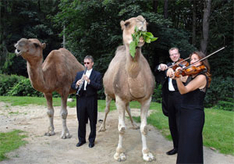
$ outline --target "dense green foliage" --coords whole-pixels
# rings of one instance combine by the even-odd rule
[[[29,79],[24,79],[22,80],[11,88],[12,89],[8,91],[7,95],[10,96],[35,96],[40,97],[44,95],[42,93],[35,90],[32,86]]]
[[[216,104],[217,104],[216,108],[221,109],[232,111],[234,111],[234,97],[233,90],[234,92],[234,87],[232,84],[234,80],[232,77],[226,77],[228,78],[220,77],[216,77],[212,79],[211,85],[207,92],[206,96],[205,101],[206,106],[209,107],[213,106]]]
[[[50,15],[55,15],[58,10],[58,0],[40,0],[36,1],[24,0],[0,0],[0,9],[1,13],[0,18],[0,54],[0,73],[12,74],[16,74],[20,75],[27,76],[25,61],[21,57],[11,56],[14,51],[14,44],[21,38],[38,38],[42,42],[47,42],[47,47],[44,51],[45,57],[53,49],[61,47],[61,40],[58,36],[62,29],[54,27],[49,18]]]
[[[164,8],[165,0],[157,0],[157,7],[154,0],[91,0],[87,1],[79,0],[45,0],[41,1],[17,0],[12,1],[6,0],[0,1],[1,20],[0,33],[0,73],[7,74],[15,74],[27,77],[26,65],[26,61],[21,58],[14,55],[14,45],[21,37],[30,38],[37,38],[42,42],[48,43],[43,53],[45,58],[50,51],[64,46],[74,54],[79,61],[83,60],[84,56],[91,55],[95,58],[95,66],[103,75],[115,53],[116,48],[122,44],[122,33],[120,25],[120,20],[126,20],[131,17],[140,15],[144,16],[149,24],[146,29],[159,39],[150,44],[145,44],[142,50],[144,55],[148,61],[152,70],[160,63],[166,63],[170,61],[168,53],[168,49],[174,46],[179,47],[181,55],[185,59],[192,51],[200,49],[202,33],[202,28],[204,1],[200,0],[193,1],[185,0],[168,1],[168,7],[166,12]],[[233,4],[232,0],[212,0],[211,7],[211,13],[209,21],[209,39],[207,51],[207,55],[224,46],[227,46],[224,50],[209,58],[213,80],[207,94],[206,101],[206,106],[213,106],[217,104],[217,107],[231,110],[233,103],[233,88],[231,82],[234,76],[233,65]],[[34,95],[34,93],[26,93],[20,90],[26,85],[27,81],[23,81],[9,95]],[[0,89],[0,95],[6,94],[11,81]],[[100,98],[104,99],[103,90],[99,92]],[[154,97],[153,100],[160,101],[160,97]],[[160,95],[156,87],[155,95]],[[193,27],[195,30],[195,38],[193,38]],[[192,18],[194,13],[196,19]]]
[[[120,25],[120,20],[126,20],[131,17],[141,15],[145,17],[149,24],[148,31],[152,32],[155,37],[158,37],[158,40],[150,44],[145,45],[143,48],[143,53],[150,63],[152,69],[156,66],[155,60],[161,56],[167,55],[167,50],[172,46],[182,47],[183,52],[190,52],[195,49],[189,42],[188,33],[182,30],[178,30],[171,27],[172,22],[166,19],[164,19],[162,15],[153,12],[152,7],[152,2],[147,3],[143,0],[139,0],[131,1],[133,0],[124,1],[112,0],[98,1],[94,0],[86,1],[78,1],[62,0],[59,6],[61,11],[55,16],[54,20],[56,24],[64,25],[67,29],[60,34],[66,34],[66,47],[73,52],[79,61],[83,60],[84,56],[92,54],[95,60],[95,65],[99,70],[100,72],[104,73],[113,57],[117,47],[122,44],[122,33]],[[165,54],[158,54],[161,50]]]
[[[18,84],[18,82],[26,78],[22,76],[13,75],[9,76],[9,75],[0,74],[0,95],[2,96],[7,95],[8,91],[12,89],[11,88],[17,84]]]
[[[21,146],[26,144],[27,142],[23,140],[23,139],[27,137],[27,135],[25,135],[23,131],[19,130],[13,130],[13,131],[5,133],[0,133],[0,161],[5,160],[3,159],[7,159],[7,156],[6,158],[5,154],[18,148]]]
[[[40,92],[35,90],[32,86],[29,79],[22,76],[12,75],[6,75],[0,74],[0,95],[3,96],[5,95],[10,96],[33,96],[40,97],[44,95]]]

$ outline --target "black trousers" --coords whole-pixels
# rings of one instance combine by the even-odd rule
[[[80,142],[86,142],[86,123],[87,125],[89,119],[90,123],[90,128],[89,141],[90,143],[94,143],[95,142],[96,134],[97,115],[98,114],[97,109],[97,96],[92,96],[86,97],[85,95],[81,96],[82,97],[77,96],[77,109],[78,127],[78,138]]]
[[[178,149],[179,135],[179,123],[180,119],[181,101],[181,96],[179,92],[175,91],[171,92],[171,90],[168,95],[167,106],[168,104],[168,111],[169,127],[173,142],[173,146]]]

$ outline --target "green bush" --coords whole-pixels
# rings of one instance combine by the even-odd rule
[[[22,80],[11,88],[7,94],[7,96],[29,96],[42,97],[43,95],[44,94],[34,89],[31,84],[29,79],[24,79]]]
[[[160,84],[156,84],[155,87],[154,92],[152,97],[152,101],[155,102],[161,103],[162,101],[162,85]]]
[[[26,79],[26,78],[22,76],[12,75],[8,75],[0,74],[0,96],[5,96],[10,89],[20,81],[24,79]]]
[[[234,93],[233,95],[234,88],[232,84],[234,79],[231,77],[224,78],[220,77],[217,77],[212,79],[210,88],[207,91],[206,97],[205,100],[205,107],[211,107],[217,104],[218,106],[224,110],[230,110],[231,106],[232,106],[233,109],[233,103]]]
[[[234,111],[234,99],[232,98],[227,98],[227,101],[218,101],[217,105],[213,108],[215,108],[229,111]]]

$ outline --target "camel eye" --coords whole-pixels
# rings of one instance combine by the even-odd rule
[[[127,22],[124,24],[126,28],[127,27],[130,25],[130,22]]]
[[[40,45],[36,43],[33,43],[36,48],[38,48]]]

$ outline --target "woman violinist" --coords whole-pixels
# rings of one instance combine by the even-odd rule
[[[193,52],[190,56],[190,65],[193,65],[192,69],[198,69],[201,67],[203,68],[199,71],[195,70],[189,70],[189,75],[185,76],[180,76],[176,78],[176,80],[179,91],[182,95],[181,113],[180,117],[179,130],[179,144],[178,149],[177,164],[186,163],[194,163],[198,164],[203,163],[203,144],[202,133],[205,119],[204,112],[204,108],[203,104],[206,92],[211,80],[210,69],[209,64],[207,59],[200,61],[198,61],[206,56],[201,52]],[[186,74],[186,70],[182,71],[179,69],[182,69],[178,67],[176,71]]]

